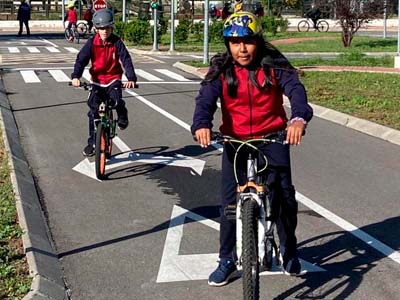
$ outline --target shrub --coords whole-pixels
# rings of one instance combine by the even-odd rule
[[[223,34],[223,29],[224,21],[219,21],[215,20],[210,24],[209,31],[210,41],[218,42],[222,42],[223,41],[223,37],[222,32]]]
[[[149,44],[151,43],[150,39],[151,35],[149,31],[150,27],[149,21],[147,20],[135,18],[131,22],[126,24],[124,30],[124,35],[126,39],[134,44]]]
[[[179,22],[178,26],[176,28],[175,33],[176,41],[181,43],[187,41],[189,34],[190,27],[191,23],[189,19],[187,18],[182,18],[184,19],[180,19]]]
[[[275,36],[278,31],[283,32],[287,31],[288,25],[288,20],[286,19],[280,18],[276,18],[272,16],[264,16],[259,18],[262,27],[264,32],[266,33],[270,33]]]

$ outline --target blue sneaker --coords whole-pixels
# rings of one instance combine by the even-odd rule
[[[237,269],[234,261],[230,259],[221,259],[218,266],[216,270],[210,274],[209,278],[208,283],[211,286],[222,286],[227,284],[232,276],[235,272]]]

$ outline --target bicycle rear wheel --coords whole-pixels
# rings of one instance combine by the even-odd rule
[[[258,250],[258,232],[257,228],[258,208],[258,204],[251,199],[244,202],[242,208],[242,251],[243,279],[243,296],[245,300],[259,300],[259,273]]]
[[[101,123],[99,123],[97,127],[96,136],[95,157],[95,163],[96,177],[99,179],[103,179],[105,174],[106,162],[107,134],[106,132],[107,128]]]
[[[84,36],[87,32],[88,31],[88,27],[87,27],[86,23],[82,22],[79,22],[76,27],[76,30],[80,36]]]
[[[266,270],[269,271],[272,269],[273,259],[274,246],[274,242],[273,239],[269,238],[267,238],[265,244],[265,254],[263,264]]]
[[[109,137],[106,149],[106,159],[110,159],[112,152],[113,142],[112,138],[114,137],[115,133],[115,124],[113,118],[113,112],[110,108],[109,115],[109,121],[111,125],[108,129],[108,137]]]
[[[303,20],[299,22],[297,27],[299,32],[308,32],[310,27],[310,24],[305,20]]]
[[[320,32],[328,32],[329,28],[329,26],[328,22],[324,20],[321,20],[317,22],[317,30]]]

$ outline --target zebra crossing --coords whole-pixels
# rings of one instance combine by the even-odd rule
[[[139,69],[135,69],[139,84],[154,83],[163,83],[168,84],[179,83],[196,84],[200,81],[195,78],[187,78],[171,70],[158,68],[154,69],[146,69],[146,70],[138,68]],[[41,83],[49,78],[49,74],[51,79],[57,82],[71,82],[71,76],[72,68],[62,69],[53,68],[49,69],[40,68],[34,69],[23,69],[14,69],[13,72],[18,72],[23,81],[28,84]],[[88,81],[90,81],[89,69],[85,69],[82,78]],[[128,80],[124,74],[121,80],[126,81]]]
[[[72,47],[65,47],[43,46],[39,46],[41,47],[33,46],[22,46],[18,47],[7,47],[3,48],[1,52],[4,54],[9,54],[30,53],[45,53],[49,54],[54,53],[73,53],[75,54],[79,52],[79,49]]]

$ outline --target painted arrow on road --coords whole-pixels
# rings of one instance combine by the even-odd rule
[[[183,227],[185,223],[185,217],[219,231],[219,223],[187,210],[174,204],[171,216],[170,223],[167,233],[165,244],[157,278],[157,283],[166,282],[170,282],[196,280],[205,280],[216,267],[218,258],[218,253],[183,255],[179,254],[180,245],[183,235]],[[300,259],[302,268],[301,273],[325,271],[326,270],[304,260]],[[274,264],[271,271],[265,271],[260,273],[260,275],[279,275],[283,274],[281,267],[277,266],[274,258]]]
[[[106,171],[134,163],[159,164],[171,166],[184,167],[189,168],[196,174],[201,175],[206,161],[178,154],[171,156],[164,156],[140,153],[132,151],[119,137],[114,138],[114,145],[115,145],[123,152],[111,157],[107,162],[106,167]],[[95,173],[95,163],[86,158],[73,167],[73,170],[96,180],[98,180]]]

